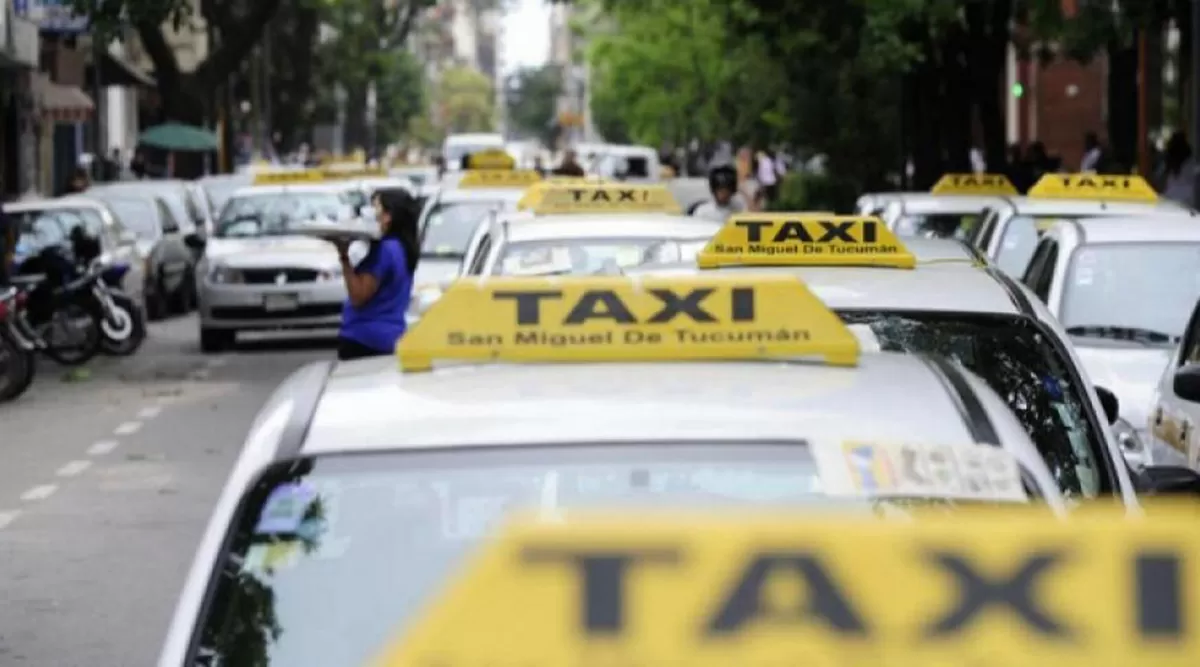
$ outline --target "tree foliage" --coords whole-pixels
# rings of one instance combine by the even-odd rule
[[[432,125],[440,137],[455,133],[493,131],[495,124],[495,96],[491,80],[477,70],[467,67],[454,67],[443,72],[436,83],[432,97]]]
[[[541,67],[521,69],[509,78],[506,99],[508,125],[511,129],[524,135],[538,138],[546,145],[553,145],[557,131],[555,125],[557,100],[563,89],[563,73],[560,67],[553,65],[546,65]]]

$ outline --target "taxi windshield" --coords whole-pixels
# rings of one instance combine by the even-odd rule
[[[895,233],[899,236],[915,236],[944,239],[949,238],[965,240],[978,223],[981,216],[977,214],[905,214],[898,218],[894,227]]]
[[[1189,315],[1200,294],[1200,243],[1111,243],[1090,245],[1078,249],[1071,257],[1064,284],[1059,319],[1070,334],[1090,338],[1103,338],[1132,341],[1143,344],[1172,345],[1179,341],[1186,327]]]
[[[163,232],[153,200],[143,199],[114,199],[106,200],[114,214],[119,221],[141,239],[153,241],[161,237]]]
[[[924,313],[884,313],[844,312],[840,315],[848,324],[868,324],[884,351],[941,355],[957,361],[978,375],[1008,404],[1037,447],[1064,495],[1068,497],[1095,497],[1101,492],[1103,476],[1107,474],[1100,466],[1098,455],[1105,447],[1099,427],[1088,419],[1086,396],[1070,372],[1067,363],[1044,334],[1024,317],[994,315],[976,316],[940,312]]]
[[[249,238],[287,233],[287,229],[292,223],[310,220],[315,218],[344,219],[351,216],[353,203],[346,193],[330,192],[280,192],[240,195],[230,199],[222,211],[216,226],[216,236],[220,238]]]
[[[694,239],[692,240],[667,240],[658,242],[650,246],[644,254],[644,264],[662,264],[695,262],[697,257],[709,243],[709,239]]]
[[[471,201],[467,202],[449,202],[436,204],[430,211],[423,224],[422,256],[437,256],[460,257],[465,254],[476,229],[490,211],[501,208],[502,204],[497,201]]]
[[[732,508],[826,510],[858,513],[901,511],[910,502],[828,497],[821,491],[816,464],[804,441],[768,443],[751,442],[674,443],[518,447],[481,450],[335,455],[275,467],[250,493],[222,560],[206,616],[199,624],[198,650],[188,664],[318,667],[365,664],[412,622],[443,582],[504,515],[515,510],[538,510],[551,519],[578,508],[679,508],[699,511]]]
[[[553,241],[519,242],[506,245],[500,260],[493,269],[493,275],[573,275],[603,273],[619,273],[624,270],[644,263],[648,252],[660,240],[651,238],[625,239],[588,238],[584,239],[558,239]]]
[[[1054,224],[1061,220],[1072,219],[1072,216],[1042,216],[1014,215],[1009,220],[1003,231],[999,249],[994,261],[1000,270],[1011,276],[1020,276],[1024,274],[1032,258],[1041,235]]]

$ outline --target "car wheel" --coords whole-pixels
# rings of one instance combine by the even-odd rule
[[[236,340],[236,330],[215,329],[200,327],[200,347],[202,352],[207,353],[214,353],[224,351],[232,347]]]

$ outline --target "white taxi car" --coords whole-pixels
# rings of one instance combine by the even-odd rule
[[[1185,332],[1189,316],[1200,295],[1200,224],[1193,218],[1166,219],[1122,218],[1114,217],[1062,221],[1048,228],[1039,240],[1023,281],[1060,321],[1092,379],[1113,391],[1120,401],[1122,420],[1137,430],[1144,445],[1141,462],[1184,466],[1190,462],[1171,446],[1162,447],[1148,437],[1152,426],[1150,416],[1157,386]]]
[[[1188,209],[1172,201],[1159,199],[1151,186],[1138,176],[1112,176],[1048,174],[1031,188],[1026,197],[1009,197],[998,208],[990,209],[968,237],[968,242],[977,248],[1007,274],[1019,279],[1025,272],[1042,233],[1060,220],[1106,216],[1158,218],[1195,214]]]
[[[495,213],[514,211],[528,187],[540,180],[540,176],[536,171],[490,169],[464,171],[453,187],[443,187],[427,200],[418,223],[421,237],[421,258],[414,280],[418,292],[425,286],[450,278],[459,272],[473,234],[481,222]]]
[[[224,207],[211,236],[202,241],[203,255],[196,268],[200,347],[207,352],[222,351],[235,343],[238,331],[285,329],[324,329],[340,327],[342,310],[346,294],[339,261],[331,243],[289,233],[290,226],[316,219],[349,220],[356,202],[339,186],[301,182],[296,184],[251,186],[237,190]]]
[[[984,212],[999,205],[1004,197],[1017,196],[1017,191],[1007,177],[997,174],[945,174],[928,193],[904,193],[883,205],[878,213],[863,213],[881,217],[898,236],[907,237],[922,235],[938,238],[965,238],[979,222]]]
[[[1180,344],[1175,347],[1157,384],[1147,426],[1151,432],[1151,440],[1156,446],[1155,451],[1163,453],[1163,459],[1185,465],[1193,470],[1200,470],[1200,441],[1195,432],[1200,423],[1200,301],[1196,302],[1187,321]]]
[[[813,512],[836,511],[847,517],[912,516],[911,505],[1026,505],[1035,498],[1047,512],[1063,513],[1065,500],[1020,423],[980,378],[940,358],[864,351],[856,335],[792,276],[708,276],[633,281],[619,277],[497,278],[458,281],[398,346],[398,359],[316,363],[301,369],[284,382],[258,415],[207,527],[173,616],[159,665],[225,664],[243,655],[267,656],[261,664],[377,665],[399,622],[411,625],[421,604],[506,515],[529,510],[550,521],[571,523],[576,511],[629,508]]]
[[[980,376],[1005,399],[1031,435],[1068,497],[1116,497],[1132,507],[1137,491],[1161,490],[1159,480],[1173,472],[1147,468],[1134,477],[1123,455],[1123,445],[1137,454],[1142,449],[1133,427],[1119,421],[1120,403],[1109,389],[1093,386],[1067,335],[1047,308],[1026,288],[986,263],[956,240],[896,239],[879,219],[797,213],[733,216],[694,262],[652,266],[626,272],[632,276],[730,274],[749,277],[765,273],[797,276],[848,323],[868,325],[885,349],[950,356]],[[821,243],[823,223],[841,234]],[[821,252],[820,246],[843,245],[837,252]],[[860,240],[869,236],[876,241],[865,245]]]

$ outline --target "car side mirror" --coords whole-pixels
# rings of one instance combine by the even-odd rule
[[[1104,411],[1110,425],[1116,423],[1119,418],[1120,406],[1118,398],[1110,390],[1096,385],[1095,389]]]
[[[1200,495],[1200,474],[1191,468],[1171,466],[1148,466],[1142,470],[1140,481],[1146,493],[1153,495]]]
[[[196,234],[189,234],[184,237],[184,242],[188,247],[198,251],[204,249],[206,245],[206,239]]]
[[[1173,378],[1173,390],[1176,396],[1187,402],[1200,403],[1200,364],[1187,364],[1177,370]]]

